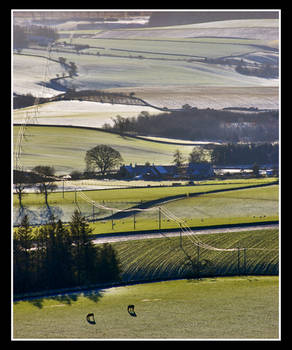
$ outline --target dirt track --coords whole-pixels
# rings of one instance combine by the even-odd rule
[[[159,232],[151,233],[153,232],[145,233],[125,233],[117,234],[113,236],[107,236],[97,237],[93,239],[93,243],[98,244],[107,243],[111,243],[123,241],[133,240],[137,240],[153,238],[174,237],[181,235],[179,230],[174,232]],[[247,226],[246,225],[242,226],[233,227],[225,228],[227,227],[221,228],[212,228],[192,230],[195,234],[201,235],[199,234],[215,234],[231,232],[245,231],[265,229],[277,229],[280,225],[272,223],[274,224],[253,225]],[[186,233],[182,231],[182,236],[186,235]]]

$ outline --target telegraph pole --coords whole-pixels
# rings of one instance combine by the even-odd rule
[[[134,212],[133,216],[133,220],[134,230],[136,229],[136,225],[135,212]]]
[[[197,245],[197,276],[199,279],[200,275],[200,247],[201,246]]]
[[[237,255],[237,264],[238,274],[240,274],[240,249],[241,248],[237,247],[238,250]]]
[[[246,263],[246,248],[243,249],[244,255],[244,274],[246,275],[247,274]]]
[[[159,229],[161,229],[161,209],[159,206],[159,210],[158,214],[159,218],[158,217],[159,221]]]

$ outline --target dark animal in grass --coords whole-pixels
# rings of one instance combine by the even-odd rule
[[[128,305],[128,309],[127,307],[128,312],[131,316],[136,317],[137,316],[134,310],[134,305]]]
[[[88,313],[90,314],[87,314],[86,318],[88,323],[92,324],[96,324],[94,317],[94,314],[92,313]]]

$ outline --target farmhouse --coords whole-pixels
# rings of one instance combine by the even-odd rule
[[[134,168],[131,163],[130,165],[124,165],[120,167],[119,173],[121,177],[129,179],[135,179],[154,180],[169,179],[173,178],[176,174],[177,170],[176,166],[162,165],[139,165],[135,164]]]
[[[171,179],[179,177],[194,179],[206,178],[210,177],[214,175],[214,171],[212,165],[208,163],[189,163],[187,166],[179,170],[176,166],[172,165],[138,165],[132,166],[132,164],[128,165],[124,165],[120,167],[119,175],[123,178],[128,179],[133,179],[156,180],[164,180]]]

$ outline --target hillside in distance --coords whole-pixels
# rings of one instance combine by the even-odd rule
[[[279,18],[278,11],[190,11],[184,12],[168,11],[157,11],[152,13],[150,17],[148,25],[151,26],[167,26],[185,24],[198,23],[227,20],[248,19],[275,19]]]

